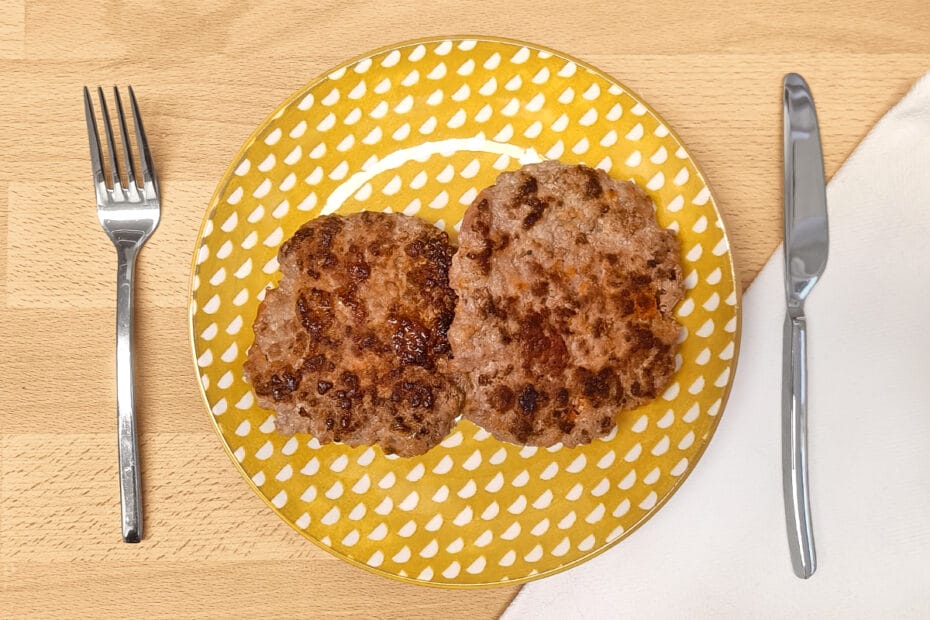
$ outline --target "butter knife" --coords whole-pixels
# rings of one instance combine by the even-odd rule
[[[782,411],[782,462],[784,502],[789,548],[794,572],[801,579],[809,578],[816,569],[816,557],[812,527],[808,482],[806,320],[804,312],[804,302],[824,271],[828,257],[829,239],[822,151],[817,115],[808,85],[800,75],[789,73],[784,78],[783,104],[784,144],[784,235],[785,279],[787,310],[784,327]]]

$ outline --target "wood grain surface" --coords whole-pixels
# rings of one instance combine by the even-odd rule
[[[398,583],[354,568],[318,549],[279,520],[237,475],[214,434],[198,393],[188,343],[186,312],[189,263],[198,227],[216,182],[245,138],[280,101],[328,67],[378,46],[426,35],[480,33],[530,40],[578,56],[617,77],[652,104],[680,134],[707,175],[727,221],[741,280],[746,287],[780,241],[781,195],[781,75],[790,70],[806,75],[818,103],[828,176],[834,172],[872,125],[930,65],[930,5],[921,0],[887,4],[855,1],[703,2],[603,1],[403,2],[324,0],[286,8],[281,2],[202,2],[3,0],[0,4],[0,510],[0,615],[7,617],[394,617],[492,618],[500,614],[517,590],[512,587],[478,591],[447,591]],[[133,83],[139,97],[163,191],[162,224],[141,255],[137,275],[137,373],[146,523],[145,541],[135,546],[120,543],[115,426],[114,352],[115,256],[95,217],[80,86]],[[672,501],[664,510],[689,509]],[[636,536],[650,536],[648,524]]]

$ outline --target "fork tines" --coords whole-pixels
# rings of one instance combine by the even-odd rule
[[[142,173],[141,194],[136,170],[133,160],[131,143],[119,90],[114,85],[113,92],[122,147],[123,163],[127,175],[123,177],[108,109],[102,88],[98,87],[97,91],[108,149],[110,185],[108,185],[104,170],[103,157],[92,98],[86,85],[84,91],[84,100],[93,176],[99,202],[105,199],[109,190],[116,194],[115,198],[120,199],[137,200],[143,198],[154,199],[157,191],[153,164],[140,114],[132,87],[128,88],[135,132],[135,141],[139,150],[138,156]],[[127,187],[123,187],[122,178],[127,180]]]

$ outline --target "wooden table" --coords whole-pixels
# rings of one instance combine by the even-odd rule
[[[747,2],[741,7],[719,0],[701,3],[644,1],[552,3],[539,0],[500,2],[317,2],[283,12],[276,2],[70,2],[70,9],[53,0],[4,0],[0,5],[0,476],[0,616],[82,616],[407,617],[486,618],[498,616],[516,592],[515,587],[478,591],[446,591],[398,583],[355,569],[310,544],[271,513],[234,471],[215,436],[198,394],[189,351],[186,316],[189,261],[198,227],[215,184],[249,132],[285,97],[326,68],[371,48],[423,35],[485,33],[531,40],[579,56],[616,76],[651,103],[677,129],[707,174],[725,214],[744,286],[750,282],[780,240],[781,75],[796,70],[807,76],[818,102],[828,175],[834,172],[872,125],[930,65],[930,4],[916,0],[879,8],[873,3]],[[93,205],[80,86],[132,82],[140,96],[164,195],[162,225],[141,255],[138,272],[138,371],[147,538],[135,547],[120,543],[114,404],[114,253],[97,222]]]

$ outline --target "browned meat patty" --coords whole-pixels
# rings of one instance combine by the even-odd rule
[[[678,242],[674,232],[658,227],[651,199],[634,183],[615,181],[602,171],[550,161],[499,175],[495,185],[482,191],[466,212],[460,234],[460,247],[451,265],[450,281],[460,298],[449,336],[454,354],[453,366],[467,393],[464,416],[490,431],[499,440],[545,447],[560,442],[569,447],[589,442],[612,431],[618,411],[633,408],[656,397],[673,376],[679,327],[672,310],[684,294]]]
[[[386,453],[409,456],[423,453],[444,439],[460,410],[463,395],[446,371],[451,354],[447,335],[457,298],[448,281],[448,270],[454,251],[445,233],[420,220],[398,214],[364,212],[346,216],[321,216],[306,223],[281,247],[278,258],[282,275],[278,288],[268,290],[254,324],[255,340],[244,367],[246,379],[252,384],[260,405],[275,410],[278,431],[288,434],[308,431],[322,443],[337,441],[350,445],[380,444]]]

